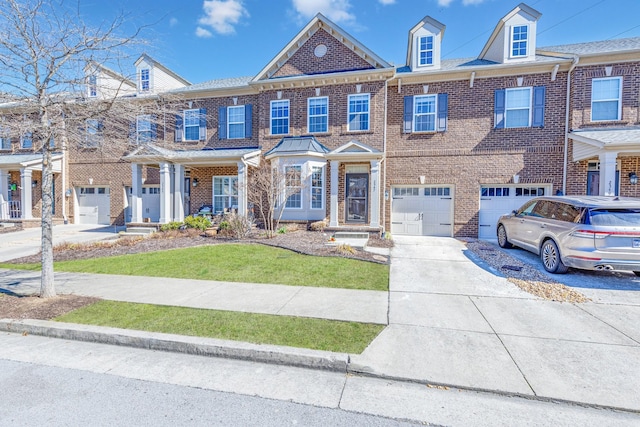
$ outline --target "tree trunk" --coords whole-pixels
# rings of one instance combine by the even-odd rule
[[[53,169],[51,159],[52,155],[48,140],[42,148],[43,152],[42,184],[42,222],[41,226],[42,232],[42,264],[40,297],[45,298],[55,297],[56,295],[54,280],[53,255],[53,213],[52,209],[53,205]]]

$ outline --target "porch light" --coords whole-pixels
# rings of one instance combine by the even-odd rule
[[[32,182],[32,188],[36,188],[38,183],[38,182],[39,181],[35,180],[33,181]]]
[[[630,184],[635,185],[638,183],[638,177],[636,173],[634,172],[630,172],[629,175]]]
[[[197,187],[198,185],[198,179],[196,178],[195,177],[192,181],[192,185],[193,187]]]

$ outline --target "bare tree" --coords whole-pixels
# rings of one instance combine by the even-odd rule
[[[248,202],[254,205],[254,212],[262,223],[265,229],[268,238],[272,238],[278,229],[287,201],[293,198],[302,197],[305,186],[303,172],[299,165],[277,164],[264,160],[258,168],[253,169],[247,191]]]
[[[3,125],[15,128],[19,132],[30,132],[33,152],[42,153],[42,269],[40,297],[52,297],[56,295],[54,284],[52,230],[53,175],[52,152],[68,150],[69,145],[80,140],[78,129],[86,129],[88,118],[101,116],[118,105],[128,105],[118,100],[123,96],[122,87],[116,86],[112,93],[91,104],[83,101],[86,90],[86,67],[90,64],[116,64],[127,56],[126,51],[137,39],[142,28],[138,26],[125,35],[126,16],[121,14],[108,22],[96,27],[92,27],[84,23],[78,4],[70,5],[63,0],[3,0],[0,4],[0,93],[6,103],[3,107],[5,119]],[[134,108],[145,108],[137,104]]]

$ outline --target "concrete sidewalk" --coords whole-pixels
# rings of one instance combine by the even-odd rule
[[[260,284],[152,277],[68,273],[55,273],[57,293],[99,297],[109,300],[244,312],[317,318],[380,324],[387,325],[388,305],[388,293],[379,291],[355,290],[267,284]],[[32,295],[40,291],[40,272],[0,269],[0,292],[8,292],[21,295]]]

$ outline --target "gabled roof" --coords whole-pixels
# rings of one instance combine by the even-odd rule
[[[313,136],[295,136],[293,137],[285,137],[273,148],[266,153],[264,158],[275,157],[309,155],[323,155],[329,152],[330,150],[322,144]]]
[[[151,144],[147,144],[138,148],[128,155],[123,158],[132,162],[149,164],[164,161],[188,165],[234,164],[239,161],[244,161],[250,164],[255,165],[259,163],[260,149],[256,147],[228,149],[177,150],[172,150],[160,147]]]
[[[495,28],[481,52],[477,58],[483,59],[499,35],[501,31],[504,27],[505,23],[521,11],[526,13],[533,17],[534,21],[538,19],[543,15],[541,13],[534,9],[523,3],[521,3],[501,19],[498,22]]]
[[[408,37],[408,43],[406,64],[409,65],[411,62],[411,58],[413,47],[413,37],[416,31],[428,24],[440,30],[441,37],[443,37],[446,26],[435,19],[429,16],[425,16],[422,20],[415,25],[409,32]]]
[[[135,61],[134,65],[137,67],[143,60],[150,63],[155,67],[159,68],[176,79],[182,83],[186,85],[191,85],[191,82],[190,82],[168,68],[145,53],[144,53]]]
[[[361,57],[375,68],[392,68],[390,64],[374,53],[319,12],[254,78],[252,82],[268,79],[276,73],[297,50],[319,30],[323,29]]]
[[[384,153],[368,145],[354,139],[326,154],[327,159],[348,160],[356,160],[381,159],[384,155]]]
[[[42,163],[43,159],[41,154],[33,153],[35,154],[16,154],[0,155],[0,166],[7,168],[33,168],[37,170],[42,170]],[[60,161],[63,157],[63,154],[59,153],[52,153],[52,160],[54,163],[54,171],[60,171]]]
[[[118,81],[125,83],[135,88],[136,86],[135,82],[115,71],[95,61],[89,61],[85,67],[85,72],[92,70],[98,70],[103,73],[113,78]]]

